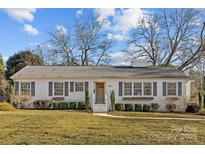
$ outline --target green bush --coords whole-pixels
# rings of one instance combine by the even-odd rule
[[[53,109],[58,110],[60,109],[60,103],[58,102],[53,102]]]
[[[85,102],[78,102],[78,109],[80,110],[84,110],[85,108]]]
[[[115,93],[113,89],[110,93],[110,97],[112,110],[113,112],[115,109]]]
[[[151,108],[151,105],[147,104],[144,104],[143,107],[143,112],[150,112]]]
[[[133,111],[133,104],[125,104],[125,111]]]
[[[70,102],[69,109],[76,109],[77,105],[77,102]]]
[[[59,109],[62,110],[68,109],[68,102],[59,102]]]
[[[6,102],[2,102],[1,104],[0,102],[0,111],[15,111],[15,107],[14,109],[13,105],[11,105],[11,104]]]
[[[120,103],[122,104],[119,103],[117,104],[115,104],[115,110],[120,111],[124,111],[124,104]]]
[[[142,111],[142,104],[135,104],[135,111]]]

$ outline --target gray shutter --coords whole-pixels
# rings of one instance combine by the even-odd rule
[[[166,82],[163,82],[162,93],[163,96],[166,96]]]
[[[119,82],[119,96],[122,96],[123,91],[122,93],[123,87],[122,88],[123,84],[122,82],[121,82]]]
[[[85,82],[85,90],[88,90],[89,86],[89,82]]]
[[[53,82],[49,82],[49,87],[48,92],[49,90],[49,96],[53,96]]]
[[[65,88],[64,86],[65,90],[64,88],[65,94],[63,95],[68,96],[68,92],[69,94],[68,89],[68,82],[65,82]]]
[[[15,95],[19,95],[19,82],[17,81],[15,81]]]
[[[153,82],[153,96],[157,96],[157,82]]]
[[[70,82],[70,92],[74,92],[74,82]]]
[[[35,96],[35,82],[31,82],[31,96]]]
[[[182,82],[178,82],[178,96],[182,96]]]

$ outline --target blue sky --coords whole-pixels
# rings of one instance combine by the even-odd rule
[[[108,36],[115,36],[118,41],[114,49],[113,59],[113,63],[118,63],[120,57],[121,58],[121,62],[124,61],[123,57],[119,51],[123,47],[125,46],[125,42],[129,36],[129,32],[134,25],[134,21],[143,16],[148,12],[144,9],[84,9],[74,9],[0,9],[0,54],[6,59],[10,56],[19,51],[28,48],[32,48],[36,44],[48,41],[48,36],[47,32],[54,31],[58,27],[66,27],[74,24],[75,18],[79,18],[82,16],[86,16],[86,14],[91,13],[99,15],[99,18],[105,18],[109,20],[107,27],[108,32]],[[118,61],[114,60],[118,57]]]

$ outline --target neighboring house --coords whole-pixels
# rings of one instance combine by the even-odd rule
[[[15,92],[20,95],[29,96],[34,100],[56,100],[72,102],[73,101],[84,101],[85,97],[85,90],[88,89],[90,96],[90,107],[95,112],[108,112],[111,108],[110,93],[113,89],[115,93],[116,103],[148,104],[155,103],[159,104],[159,111],[166,111],[166,104],[175,103],[178,111],[184,111],[185,109],[188,94],[186,90],[186,85],[190,79],[182,72],[173,67],[157,67],[153,66],[141,67],[124,66],[120,67],[110,66],[26,66],[11,77],[14,81],[15,85]]]

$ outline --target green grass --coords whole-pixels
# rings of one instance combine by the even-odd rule
[[[32,110],[30,111],[0,112],[0,144],[24,144],[28,145],[33,144],[205,144],[205,121],[191,121],[169,120],[151,120],[129,119],[106,117],[102,117],[94,116],[90,113],[74,111],[60,111]],[[187,133],[193,136],[187,136]]]
[[[109,112],[109,114],[114,115],[126,116],[137,117],[158,117],[173,118],[186,118],[205,119],[205,116],[196,114],[182,113],[170,113],[154,112],[134,112],[117,111],[113,112]]]

